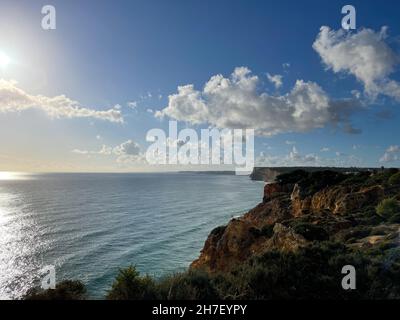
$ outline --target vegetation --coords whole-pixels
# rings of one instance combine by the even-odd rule
[[[316,241],[314,240],[321,241],[326,240],[330,237],[329,236],[326,230],[322,227],[314,225],[309,223],[305,223],[301,222],[294,225],[294,231],[299,234],[300,234],[306,239],[312,241]]]
[[[117,276],[118,285],[126,289],[115,291],[115,283],[108,297],[112,294],[113,299],[127,299],[126,291],[131,292],[131,297],[169,300],[182,299],[203,300],[216,299],[375,299],[400,298],[400,251],[396,248],[390,253],[372,251],[367,254],[352,251],[342,244],[330,241],[322,241],[305,248],[296,253],[287,253],[276,251],[268,252],[236,267],[231,272],[211,274],[198,270],[192,270],[174,275],[155,281],[133,281],[128,277]],[[341,271],[343,266],[348,264],[353,265],[357,271],[357,290],[351,291],[342,290],[341,283],[342,276]],[[135,278],[139,277],[133,267],[128,267],[128,273],[133,273]]]
[[[400,213],[400,206],[398,201],[392,198],[388,199],[386,199],[379,203],[377,207],[376,206],[376,211],[378,215],[384,218],[389,219],[395,215]]]
[[[306,196],[311,195],[324,188],[340,183],[348,177],[346,174],[340,172],[328,170],[311,172],[307,172],[303,170],[296,170],[296,171],[283,174],[279,175],[276,180],[278,182],[281,184],[298,184],[302,191],[302,197]]]
[[[156,289],[156,285],[153,279],[147,275],[142,277],[141,277],[139,273],[134,266],[130,266],[130,267],[120,270],[113,284],[111,289],[107,295],[107,299],[114,300],[150,300],[158,298],[158,293]]]
[[[390,176],[389,181],[388,179],[389,183],[389,184],[394,185],[400,185],[400,172],[398,172]]]
[[[36,287],[29,290],[23,299],[30,300],[82,300],[86,299],[86,289],[84,284],[80,281],[64,280],[56,285],[56,289],[50,289],[44,290],[39,287]]]

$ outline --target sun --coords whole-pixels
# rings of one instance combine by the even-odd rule
[[[2,52],[0,52],[0,67],[3,68],[7,67],[10,64],[11,60],[9,57],[9,56]]]
[[[12,172],[1,172],[0,170],[0,180],[14,180],[15,176],[16,175]]]

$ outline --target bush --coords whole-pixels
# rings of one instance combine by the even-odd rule
[[[319,171],[313,172],[307,177],[299,181],[299,185],[303,192],[303,196],[307,196],[312,195],[321,190],[327,187],[335,185],[341,182],[348,177],[344,174],[339,172],[328,170],[323,171]]]
[[[392,198],[388,199],[385,199],[381,202],[380,202],[376,208],[376,213],[380,216],[387,219],[391,217],[400,212],[400,207],[398,201]]]
[[[389,181],[388,181],[390,185],[400,185],[400,172],[398,172],[394,174],[389,178]]]
[[[110,300],[152,300],[158,298],[157,293],[156,285],[153,279],[149,276],[145,276],[141,277],[139,273],[134,266],[130,266],[125,269],[120,269],[118,274],[112,286],[111,290],[107,294],[106,298]]]
[[[388,220],[390,223],[400,223],[400,212],[398,213],[397,213],[390,217]]]
[[[273,230],[275,225],[273,224],[268,224],[259,229],[255,227],[250,227],[249,229],[249,233],[256,238],[263,237],[270,238],[273,236],[274,232]]]
[[[212,300],[219,299],[219,296],[213,282],[213,277],[204,271],[195,269],[187,272],[174,275],[161,280],[158,286],[161,298],[163,299],[170,300]]]
[[[297,183],[304,178],[305,178],[310,174],[304,170],[298,169],[291,172],[281,174],[276,177],[276,181],[281,184],[283,185],[288,184],[293,184]]]
[[[386,170],[379,172],[376,173],[369,177],[365,183],[365,185],[371,186],[373,185],[380,184],[384,184],[384,185],[388,183],[391,176],[395,175],[398,171],[397,169],[386,169]]]
[[[348,175],[348,177],[340,184],[347,186],[361,185],[365,183],[367,179],[371,176],[371,172],[367,171],[360,171],[362,172],[358,172]]]
[[[327,240],[329,237],[328,233],[326,232],[324,228],[308,223],[299,223],[295,225],[294,224],[294,228],[295,232],[301,235],[306,239],[310,241],[314,241],[315,240],[320,241]]]
[[[50,289],[44,290],[38,287],[30,289],[27,293],[24,298],[26,300],[82,300],[86,299],[86,289],[84,284],[79,281],[66,280],[57,284],[55,289]]]

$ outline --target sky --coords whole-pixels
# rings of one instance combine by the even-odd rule
[[[400,23],[398,16],[400,5],[398,1],[287,1],[225,1],[219,0],[161,1],[78,1],[0,0],[0,171],[70,172],[101,171],[157,171],[167,169],[148,165],[142,160],[147,148],[146,134],[151,129],[160,128],[168,132],[168,121],[177,120],[179,128],[252,128],[256,131],[255,146],[256,164],[268,166],[321,166],[400,167],[400,161],[400,72]],[[356,30],[345,30],[341,28],[342,6],[352,4],[356,10]],[[56,30],[44,30],[41,25],[44,15],[41,11],[44,5],[52,5],[56,10]]]

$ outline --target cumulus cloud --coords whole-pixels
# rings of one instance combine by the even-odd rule
[[[282,82],[283,76],[281,75],[272,75],[268,73],[267,72],[267,77],[270,82],[274,84],[275,88],[278,89],[283,85],[283,80]]]
[[[385,162],[393,162],[399,160],[400,150],[400,146],[396,145],[391,145],[393,146],[388,147],[384,154],[382,156],[379,161],[384,163]]]
[[[129,140],[125,142],[124,142],[118,146],[113,149],[113,153],[117,155],[133,155],[135,156],[140,154],[140,148],[139,144],[134,141],[130,140]]]
[[[137,156],[141,155],[141,149],[140,145],[136,142],[132,140],[128,140],[115,147],[111,147],[106,145],[102,145],[101,149],[99,150],[92,151],[76,149],[72,150],[72,152],[77,154],[92,155],[106,155],[129,156]]]
[[[362,29],[355,33],[349,32],[341,29],[337,31],[331,29],[323,25],[313,45],[314,50],[319,54],[326,67],[336,73],[342,72],[355,76],[357,80],[363,84],[366,94],[373,98],[379,94],[383,94],[394,98],[400,101],[400,84],[389,78],[389,75],[394,72],[396,65],[400,62],[400,58],[390,47],[387,43],[387,27],[382,27],[380,31],[376,32],[371,29]]]
[[[221,75],[215,75],[206,83],[203,90],[199,91],[191,84],[178,87],[178,92],[169,96],[169,102],[167,107],[155,113],[156,118],[167,116],[176,120],[188,122],[192,124],[207,124],[220,128],[252,128],[256,130],[257,134],[269,136],[285,132],[304,132],[317,128],[321,128],[329,124],[340,124],[349,122],[348,118],[351,113],[359,107],[359,103],[352,99],[341,101],[332,101],[320,86],[313,82],[306,82],[298,79],[291,91],[284,95],[275,96],[259,90],[260,80],[247,67],[237,67],[228,79]]]
[[[110,156],[114,158],[118,166],[127,168],[131,166],[142,165],[146,165],[147,163],[145,155],[141,151],[141,146],[136,142],[132,140],[128,140],[114,147],[110,146],[104,145],[98,150],[91,150],[93,151],[76,149],[72,150],[73,153],[82,155],[91,156]]]
[[[72,100],[64,95],[49,97],[41,95],[32,95],[19,88],[16,81],[0,79],[0,112],[6,113],[11,112],[20,112],[29,109],[37,109],[43,111],[52,118],[92,118],[115,122],[123,122],[123,117],[120,110],[118,108],[114,108],[107,110],[95,110],[82,106],[76,101]]]

